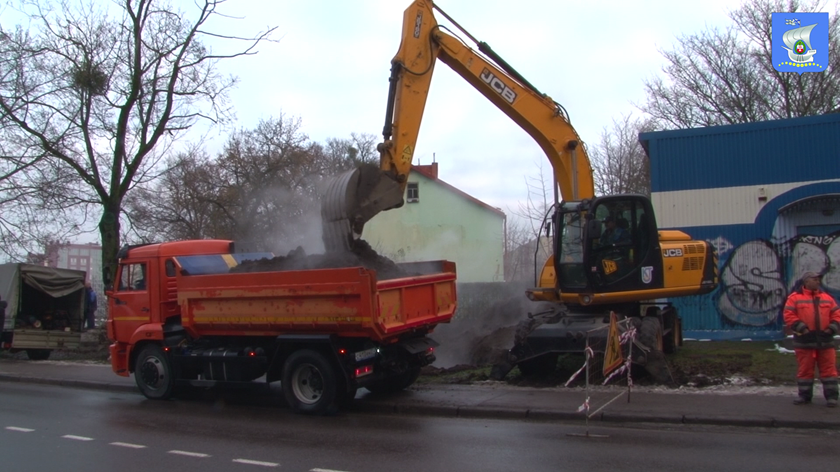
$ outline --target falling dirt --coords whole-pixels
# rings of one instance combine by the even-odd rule
[[[292,251],[286,256],[278,256],[271,259],[264,259],[253,261],[246,261],[230,270],[232,272],[250,272],[283,271],[359,267],[359,266],[376,271],[378,280],[384,280],[417,275],[405,271],[388,258],[381,256],[372,249],[368,243],[363,240],[356,240],[350,252],[333,252],[322,254],[307,255],[300,247]]]

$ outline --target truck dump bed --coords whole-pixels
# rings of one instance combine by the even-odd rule
[[[281,271],[189,275],[191,271],[182,269],[177,277],[178,297],[182,325],[192,337],[219,336],[274,336],[284,334],[335,334],[340,336],[363,337],[386,343],[405,333],[418,329],[429,331],[437,324],[451,321],[456,305],[455,264],[447,260],[397,265],[411,276],[378,281],[376,271],[360,267]],[[187,261],[179,260],[183,267]]]

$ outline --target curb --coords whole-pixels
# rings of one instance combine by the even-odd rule
[[[410,403],[387,401],[373,401],[367,402],[355,401],[348,411],[375,414],[387,414],[442,417],[447,418],[516,420],[528,420],[552,422],[579,422],[585,419],[582,413],[551,410],[472,406],[440,405],[424,403]],[[788,420],[772,417],[687,416],[685,415],[663,416],[613,412],[602,412],[590,418],[591,422],[606,424],[628,424],[639,423],[654,424],[726,426],[743,427],[840,430],[840,424],[820,421]],[[129,393],[139,393],[137,386],[104,382],[33,377],[0,373],[0,381],[54,385],[64,387],[79,388]]]

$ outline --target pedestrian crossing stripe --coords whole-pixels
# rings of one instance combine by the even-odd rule
[[[620,366],[624,361],[620,343],[620,336],[618,330],[616,312],[610,312],[610,322],[603,366],[603,375],[605,376]]]

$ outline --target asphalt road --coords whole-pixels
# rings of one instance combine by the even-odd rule
[[[356,414],[350,413],[332,417],[299,416],[282,407],[205,399],[153,402],[131,393],[97,391],[44,385],[4,383],[0,392],[0,461],[3,470],[46,472],[76,470],[90,472],[119,470],[125,472],[162,470],[240,471],[256,470],[373,472],[378,471],[556,471],[747,470],[778,471],[834,469],[840,456],[834,446],[840,433],[808,430],[712,428],[708,427],[590,428],[588,437],[574,436],[587,432],[582,425],[507,420]]]

